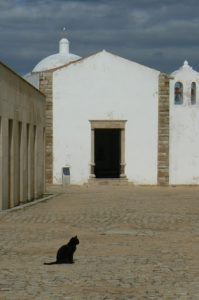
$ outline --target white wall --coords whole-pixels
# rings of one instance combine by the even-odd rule
[[[199,85],[199,73],[193,71],[185,62],[185,65],[177,71],[172,74],[175,79],[171,80],[170,93],[170,164],[170,184],[199,184],[199,91],[198,93]],[[174,90],[175,82],[179,81],[183,83],[183,105],[174,105]],[[197,92],[196,97],[196,104],[194,105],[191,104],[191,83],[196,81],[196,88]]]
[[[55,71],[53,77],[53,133],[54,141],[53,145],[54,171],[54,182],[61,183],[61,168],[68,164],[71,168],[71,183],[76,183],[80,184],[88,181],[90,172],[91,150],[91,132],[89,120],[105,120],[116,119],[127,120],[126,127],[126,174],[129,180],[137,184],[157,184],[157,150],[158,128],[158,82],[159,72],[111,54],[105,51],[102,51],[92,56]]]

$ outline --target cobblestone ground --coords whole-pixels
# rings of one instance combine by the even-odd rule
[[[171,187],[167,188],[102,186],[94,187],[79,187],[71,186],[57,196],[46,201],[21,209],[0,214],[0,299],[28,300],[33,299],[51,300],[62,299],[73,300],[96,299],[103,300],[116,299],[120,300],[137,299],[164,299],[199,300],[199,188],[191,187],[183,188]],[[75,253],[75,265],[55,265],[47,266],[42,263],[53,261],[58,247],[68,241],[70,237],[77,234],[80,242]]]

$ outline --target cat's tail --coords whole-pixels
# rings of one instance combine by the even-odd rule
[[[44,263],[44,265],[50,265],[57,264],[57,261],[54,262]]]

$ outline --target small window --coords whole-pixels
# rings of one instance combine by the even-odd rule
[[[196,83],[194,82],[192,82],[191,87],[191,103],[192,105],[196,104]]]
[[[178,105],[182,104],[183,102],[183,84],[180,82],[176,82],[175,85],[175,104]]]

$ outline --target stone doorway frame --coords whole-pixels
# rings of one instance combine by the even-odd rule
[[[121,131],[120,138],[120,174],[119,178],[126,178],[125,171],[125,165],[126,167],[125,158],[125,127],[127,120],[89,120],[91,128],[91,154],[90,173],[90,178],[95,178],[95,172],[94,174],[95,164],[95,159],[94,155],[95,151],[95,129],[118,129]]]

